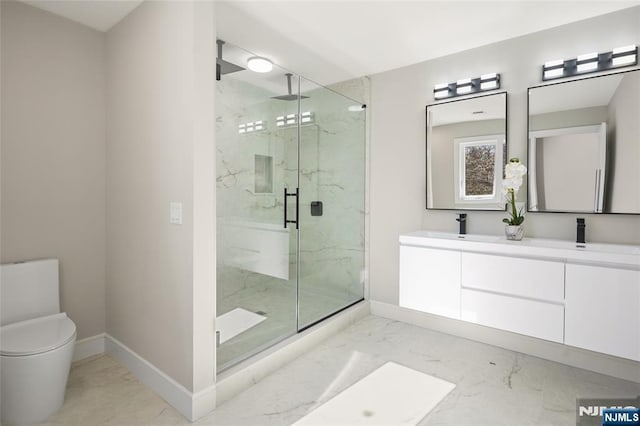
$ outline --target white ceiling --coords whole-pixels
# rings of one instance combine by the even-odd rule
[[[417,63],[434,58],[599,15],[640,4],[640,1],[478,1],[408,1],[336,0],[261,1],[228,0],[216,2],[216,30],[219,37],[260,55],[269,57],[284,67],[325,85],[365,75],[369,75]]]
[[[100,31],[107,31],[127,15],[140,4],[144,0],[21,0],[22,2],[83,24]]]
[[[267,0],[216,0],[216,30],[219,37],[260,55],[269,57],[276,63],[322,84],[327,84],[397,68],[510,38],[603,14],[640,4],[640,0],[570,1],[520,1],[516,0],[488,1],[442,1],[420,0],[407,1],[351,0],[303,0],[289,1]],[[21,0],[29,4],[84,24],[101,31],[107,31],[140,4],[142,0]]]

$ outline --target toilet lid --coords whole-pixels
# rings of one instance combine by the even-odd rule
[[[76,337],[76,326],[67,316],[65,312],[51,315],[14,323],[0,327],[0,354],[10,356],[21,356],[38,354],[55,349],[67,343]]]

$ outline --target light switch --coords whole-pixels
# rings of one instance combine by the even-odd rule
[[[171,224],[182,225],[182,203],[178,202],[171,202],[170,205],[170,222]]]

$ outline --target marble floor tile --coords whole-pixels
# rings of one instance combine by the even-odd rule
[[[574,425],[576,397],[635,397],[640,395],[640,384],[610,377],[387,319],[370,316],[342,331],[222,405],[196,423],[204,425],[270,426],[291,425],[331,398],[384,364],[391,361],[453,383],[455,387],[418,425]],[[73,365],[70,377],[65,404],[60,412],[49,419],[49,424],[90,425],[107,424],[130,425],[189,424],[187,420],[161,399],[141,384],[123,367],[106,355]]]
[[[590,396],[619,396],[634,397],[640,394],[640,384],[626,381],[579,369],[395,321],[372,316],[353,325],[221,406],[214,412],[201,420],[200,424],[249,425],[286,425],[291,424],[389,360],[456,384],[456,388],[418,424],[422,425],[575,425],[575,398]]]
[[[140,382],[124,367],[108,356],[104,355],[74,363],[70,372],[64,404],[62,409],[48,419],[45,425],[163,425],[188,424],[187,420],[171,406]]]

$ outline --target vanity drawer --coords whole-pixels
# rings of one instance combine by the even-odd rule
[[[561,305],[489,293],[467,289],[461,289],[461,319],[470,322],[526,335],[556,342],[563,343],[564,323],[564,307]]]
[[[462,287],[485,290],[511,295],[558,302],[564,302],[564,263],[561,262],[472,253],[462,253],[461,283]]]

